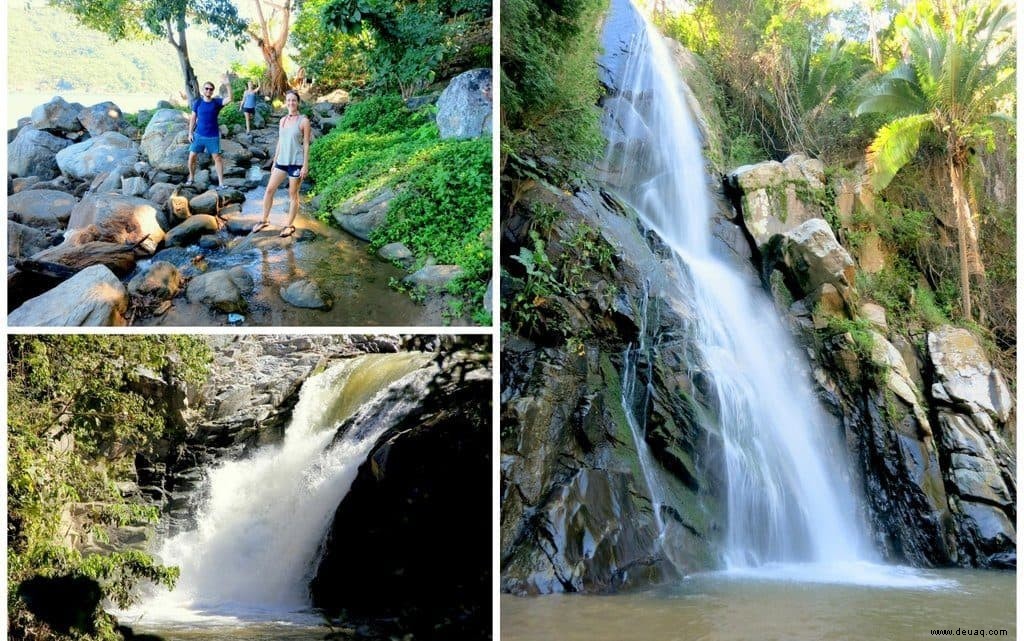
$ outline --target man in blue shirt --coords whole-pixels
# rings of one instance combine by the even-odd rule
[[[193,103],[189,121],[189,139],[190,143],[188,162],[189,177],[185,185],[192,185],[194,181],[197,154],[203,152],[210,153],[213,158],[218,178],[217,190],[224,189],[223,164],[220,146],[220,135],[218,121],[218,114],[223,107],[232,102],[233,98],[230,82],[227,83],[227,98],[213,97],[214,85],[207,81],[203,87],[201,97],[196,99]]]

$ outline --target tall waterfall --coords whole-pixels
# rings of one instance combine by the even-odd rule
[[[165,541],[158,554],[165,564],[179,566],[182,572],[176,589],[156,595],[130,612],[129,619],[142,615],[149,620],[180,620],[196,614],[249,618],[272,617],[309,608],[308,584],[335,511],[352,484],[358,469],[389,422],[388,416],[401,416],[407,409],[401,399],[390,399],[381,407],[371,407],[375,397],[384,393],[389,385],[425,365],[432,355],[422,353],[370,354],[337,363],[304,382],[282,444],[262,448],[249,458],[224,462],[210,471],[206,480],[206,499],[197,512],[197,529],[183,532]],[[368,406],[372,411],[365,421],[356,421],[338,442],[332,444],[338,425]]]
[[[618,96],[609,102],[610,143],[607,161],[622,196],[673,251],[674,266],[687,286],[693,313],[690,330],[699,351],[699,361],[690,365],[711,378],[711,394],[724,445],[728,507],[724,562],[731,569],[753,568],[776,563],[842,563],[870,557],[852,491],[843,480],[844,456],[837,436],[822,415],[805,378],[801,354],[787,334],[767,297],[713,251],[711,232],[712,206],[699,136],[678,71],[663,40],[650,23],[624,2],[616,2],[610,22],[632,22],[640,28],[624,45]]]

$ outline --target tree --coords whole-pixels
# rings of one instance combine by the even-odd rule
[[[868,162],[875,190],[884,189],[900,169],[913,159],[924,135],[931,129],[944,141],[958,235],[962,310],[966,320],[971,318],[971,275],[984,276],[984,269],[978,247],[978,229],[968,201],[965,183],[973,147],[980,144],[994,145],[993,123],[1011,118],[1005,114],[1015,90],[1013,25],[1014,15],[1010,7],[997,1],[946,0],[939,10],[924,1],[914,8],[913,17],[897,16],[897,25],[907,43],[906,58],[871,87],[856,109],[856,114],[879,113],[897,117],[880,129],[868,150]]]
[[[162,38],[169,42],[176,51],[183,75],[186,93],[190,102],[199,96],[199,84],[190,61],[186,33],[189,22],[203,25],[212,36],[222,41],[234,40],[236,46],[241,47],[247,23],[239,18],[235,4],[229,0],[47,0],[50,4],[71,14],[84,26],[103,32],[115,42],[126,39]]]
[[[290,26],[291,2],[287,0],[279,5],[267,0],[254,0],[259,24],[254,23],[250,25],[249,33],[259,48],[267,67],[263,91],[273,96],[283,96],[289,87],[288,80],[283,65],[283,51],[288,39]],[[270,16],[270,22],[274,21],[278,11],[282,12],[276,36],[271,37],[267,19],[263,11],[264,2],[273,9]]]

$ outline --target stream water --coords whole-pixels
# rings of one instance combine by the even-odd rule
[[[270,221],[273,227],[265,232],[238,237],[219,231],[227,243],[225,249],[207,250],[194,245],[181,250],[193,257],[202,254],[206,271],[243,266],[254,281],[255,290],[246,297],[249,306],[238,326],[439,326],[444,324],[440,306],[416,304],[408,295],[390,288],[391,279],[401,280],[405,272],[368,252],[366,243],[300,212],[296,221],[298,230],[294,239],[280,239],[277,230],[286,223],[288,192],[282,188],[275,195]],[[199,303],[191,303],[183,296],[177,296],[166,314],[137,319],[135,325],[152,326],[212,326],[229,324],[228,316]],[[318,282],[333,298],[334,304],[331,310],[317,310],[294,307],[283,300],[279,292],[284,285],[304,278]],[[249,229],[261,219],[265,187],[248,192],[240,210],[225,210],[226,217],[242,219]],[[316,240],[300,240],[304,229],[316,233]]]
[[[429,362],[431,354],[417,353],[371,354],[340,362],[305,382],[282,444],[264,447],[249,457],[225,462],[208,471],[194,530],[181,532],[164,541],[157,553],[164,562],[181,568],[181,576],[174,591],[155,589],[139,605],[118,614],[120,620],[136,629],[155,632],[168,638],[200,638],[188,634],[209,634],[209,638],[323,638],[322,618],[310,608],[309,583],[316,569],[320,549],[336,510],[373,445],[392,420],[408,410],[408,400],[382,398],[389,386]],[[335,429],[348,417],[356,417],[344,436],[335,442]]]
[[[887,588],[806,582],[784,582],[731,576],[725,573],[697,575],[670,586],[637,593],[608,596],[551,595],[537,598],[501,596],[501,641],[621,641],[627,639],[662,641],[915,641],[933,638],[932,630],[972,630],[985,630],[985,638],[1016,639],[1015,573],[971,570],[936,570],[922,573],[932,584],[931,588]]]

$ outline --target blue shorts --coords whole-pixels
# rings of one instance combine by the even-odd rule
[[[275,164],[274,166],[275,168],[285,172],[290,178],[300,178],[301,174],[301,165],[287,165]]]
[[[243,107],[243,112],[251,115],[255,114],[256,109],[254,108],[256,107]]]
[[[215,137],[205,137],[194,135],[192,143],[189,148],[189,152],[200,153],[220,154],[221,152],[219,136]]]

